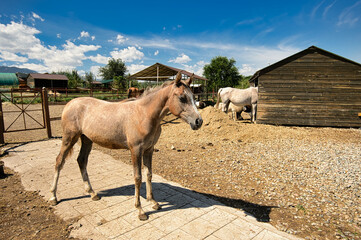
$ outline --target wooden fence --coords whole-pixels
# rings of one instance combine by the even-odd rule
[[[49,139],[52,136],[51,131],[50,117],[48,101],[48,94],[45,88],[41,90],[30,90],[26,91],[22,90],[14,91],[16,90],[8,91],[4,90],[0,91],[0,144],[4,144],[4,133],[24,131],[42,129],[46,129],[48,137]],[[4,99],[12,104],[15,110],[3,111],[2,103]],[[4,118],[6,114],[14,114],[18,116],[15,119],[9,122],[8,126],[5,127]],[[31,104],[36,102],[39,99],[41,103],[41,109],[34,109],[30,108]],[[42,111],[42,120],[38,121],[32,114],[37,111]],[[22,128],[12,129],[13,124],[20,121],[22,120]],[[20,102],[14,101],[10,99],[9,95],[14,96],[15,92],[21,100]],[[32,121],[36,123],[36,126],[29,127],[26,119],[32,119]],[[25,103],[24,99],[28,99],[27,103]]]

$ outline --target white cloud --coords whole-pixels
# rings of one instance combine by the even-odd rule
[[[191,61],[190,57],[186,55],[183,52],[181,55],[174,59],[169,60],[168,62],[170,62],[182,64],[186,63],[190,61]]]
[[[118,34],[116,38],[116,42],[119,44],[121,44],[128,40],[129,39],[120,34]]]
[[[204,61],[201,61],[197,62],[197,63],[193,65],[189,65],[185,64],[182,65],[184,69],[185,70],[187,71],[195,74],[201,76],[203,75],[203,68],[206,63]]]
[[[244,45],[229,43],[205,42],[194,39],[184,40],[184,39],[179,42],[174,42],[175,46],[182,44],[183,47],[186,46],[190,48],[195,48],[200,55],[211,58],[220,55],[225,56],[229,58],[233,58],[240,64],[246,63],[251,65],[255,70],[255,71],[268,66],[300,51],[301,49],[288,44],[290,44],[290,38],[283,41],[277,46],[258,46]],[[294,36],[294,38],[298,38],[300,36]]]
[[[92,36],[88,33],[90,32],[83,31],[80,33],[80,37],[79,35],[78,39],[85,38],[91,38],[92,41],[95,40],[95,36]]]
[[[37,14],[33,12],[32,13],[33,18],[38,19],[41,21],[44,21],[44,19],[42,18]]]
[[[176,41],[172,41],[172,42],[168,39],[166,39],[159,37],[154,37],[149,39],[147,38],[132,37],[129,39],[127,39],[129,44],[136,45],[140,45],[143,47],[156,48],[173,50],[177,50],[177,48],[178,47],[174,46],[173,42],[177,42]]]
[[[128,70],[130,74],[133,74],[138,72],[148,67],[150,67],[145,65],[139,64],[132,64],[129,66],[127,66],[127,70]]]
[[[86,37],[90,37],[90,36],[89,32],[82,31],[80,34],[80,36],[81,38]]]
[[[109,60],[109,57],[106,57],[99,54],[95,55],[97,56],[91,56],[88,58],[94,62],[102,64],[107,64]]]
[[[311,13],[310,17],[311,15],[311,19],[313,19],[315,16],[317,12],[317,11],[321,6],[324,2],[324,0],[322,1],[318,4],[312,9]]]
[[[83,70],[78,70],[77,73],[82,77],[86,76],[85,75],[85,71]]]
[[[17,54],[6,51],[0,51],[0,61],[4,61],[4,60],[8,61],[21,62],[27,62],[28,60],[28,58],[20,56],[17,55]]]
[[[110,52],[111,56],[116,59],[119,58],[126,62],[132,62],[135,60],[139,60],[143,58],[145,54],[134,47],[129,47],[118,51],[114,51]]]
[[[354,9],[359,5],[361,4],[361,1],[357,1],[356,3],[349,7],[344,9],[339,16],[338,23],[337,21],[337,26],[348,25],[352,27],[355,23],[359,21],[359,16],[358,11],[359,13],[360,9]],[[356,15],[355,17],[355,12],[357,12]]]
[[[158,50],[154,52],[154,56],[156,56],[160,53],[159,52]]]
[[[33,27],[28,26],[22,23],[11,22],[10,24],[0,24],[0,51],[4,53],[4,51],[15,54],[20,54],[26,56],[30,60],[28,61],[35,60],[42,62],[39,64],[34,64],[35,70],[44,72],[47,67],[47,71],[53,71],[68,69],[74,69],[75,67],[83,65],[83,60],[87,59],[85,53],[89,51],[95,51],[101,47],[97,45],[76,45],[69,41],[62,45],[62,50],[55,46],[44,46],[40,40],[35,36],[41,32]]]
[[[239,73],[244,76],[248,76],[252,75],[257,71],[249,64],[242,64],[242,66],[243,67],[239,68]]]
[[[47,51],[46,56],[41,56],[41,58],[47,66],[48,66],[52,69],[58,70],[64,68],[68,68],[72,69],[78,66],[82,66],[83,62],[82,61],[87,59],[85,52],[98,50],[101,46],[91,45],[76,45],[70,41],[66,41],[66,44],[63,45],[63,49],[61,50],[54,47],[50,49],[46,49]]]
[[[249,25],[253,24],[262,20],[262,18],[258,17],[256,18],[250,19],[246,19],[241,21],[236,24],[237,25]]]
[[[41,45],[41,41],[34,36],[40,33],[40,31],[32,27],[19,23],[12,22],[6,25],[0,23],[0,50],[9,51],[9,52],[27,54],[28,50]]]
[[[327,14],[329,11],[333,6],[336,2],[336,0],[334,2],[325,7],[325,8],[322,15],[323,18],[326,18]]]
[[[26,64],[15,65],[11,65],[14,67],[23,68],[27,68],[33,70],[37,72],[42,73],[50,72],[48,67],[41,64],[29,63],[24,63]]]
[[[100,66],[92,66],[91,65],[90,70],[94,75],[94,76],[99,77],[100,77],[99,74],[99,72]]]

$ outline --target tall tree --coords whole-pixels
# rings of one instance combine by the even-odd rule
[[[86,72],[84,78],[86,84],[88,88],[91,88],[92,86],[92,84],[96,79],[93,73],[91,72],[87,73],[89,72]]]
[[[203,69],[204,71],[203,75],[209,80],[208,87],[211,89],[218,89],[222,87],[233,87],[237,85],[241,77],[235,64],[237,62],[233,58],[229,59],[226,57],[221,56],[217,56],[212,59],[210,64],[205,65]]]
[[[53,74],[61,74],[67,76],[68,80],[68,87],[71,88],[75,88],[81,86],[83,82],[82,78],[81,78],[76,69],[74,69],[70,71],[63,71],[53,72]]]
[[[113,78],[112,87],[119,90],[123,90],[127,89],[127,82],[125,78],[126,77],[120,76],[116,76]]]
[[[127,69],[124,62],[120,59],[117,59],[111,58],[106,66],[100,68],[99,71],[99,75],[105,80],[113,79],[113,78],[117,76],[124,77],[127,70]]]

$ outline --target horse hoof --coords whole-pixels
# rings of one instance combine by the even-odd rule
[[[97,201],[101,199],[98,195],[95,195],[90,198],[94,201]]]
[[[160,210],[161,208],[159,204],[157,204],[159,203],[155,204],[152,208],[155,210]]]
[[[141,214],[137,217],[139,217],[139,220],[143,221],[148,220],[148,216],[145,214]]]
[[[50,205],[54,206],[57,205],[57,199],[53,198],[52,199],[48,199],[50,200],[48,201]]]

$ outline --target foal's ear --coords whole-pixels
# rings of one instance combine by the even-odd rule
[[[182,75],[181,71],[179,71],[176,76],[175,80],[175,84],[177,85],[181,82],[182,76]]]
[[[188,79],[185,81],[185,82],[189,87],[192,82],[194,77],[194,72],[189,79],[188,77]]]

